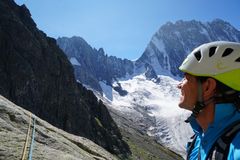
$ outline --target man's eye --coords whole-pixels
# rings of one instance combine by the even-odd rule
[[[182,82],[186,80],[185,76],[181,81]]]

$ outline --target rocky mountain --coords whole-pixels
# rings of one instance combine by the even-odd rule
[[[16,104],[23,107],[37,116],[57,127],[73,134],[82,136],[90,139],[112,153],[124,158],[130,154],[128,145],[124,142],[117,126],[111,117],[107,109],[102,102],[98,100],[92,92],[87,90],[81,84],[76,82],[74,75],[73,68],[66,56],[57,45],[55,39],[49,37],[37,28],[33,20],[29,11],[25,5],[19,6],[12,0],[2,0],[0,3],[0,87],[0,94]]]
[[[211,22],[204,23],[196,20],[188,21],[184,21],[180,20],[175,23],[169,22],[162,26],[160,28],[153,36],[141,57],[134,62],[126,59],[122,59],[111,56],[107,56],[102,48],[98,49],[92,48],[83,38],[74,36],[70,38],[64,37],[56,39],[60,48],[65,52],[75,69],[75,75],[77,79],[85,85],[87,85],[98,91],[102,91],[102,89],[99,85],[98,81],[104,81],[109,85],[110,85],[119,78],[125,77],[129,75],[138,75],[143,72],[149,79],[153,78],[157,79],[157,75],[166,75],[175,77],[182,76],[178,68],[186,55],[190,53],[192,49],[203,43],[220,40],[231,41],[240,41],[240,32],[229,23],[220,19],[216,19]]]
[[[115,79],[125,76],[127,74],[133,74],[133,64],[130,60],[117,58],[113,56],[109,56],[105,54],[104,50],[101,48],[97,50],[89,45],[85,40],[80,37],[73,37],[71,38],[63,37],[57,39],[57,43],[66,54],[73,65],[75,69],[75,75],[79,81],[86,85],[87,85],[96,90],[102,92],[102,89],[99,84],[99,81],[104,81],[108,84],[111,85]]]
[[[33,120],[30,121],[30,117],[35,119],[35,128],[33,144],[32,151],[32,159],[50,160],[80,160],[78,159],[87,160],[94,160],[98,159],[111,160],[117,160],[117,157],[111,154],[101,147],[86,138],[73,135],[66,132],[53,126],[37,117],[30,112],[16,105],[0,95],[0,127],[1,125],[0,134],[0,159],[5,160],[18,160],[23,158],[23,153],[27,159],[29,153],[31,141],[32,141],[32,132],[28,137],[28,143],[25,143],[28,131],[29,125],[33,128]],[[26,152],[23,152],[25,145],[26,144],[27,148]]]
[[[169,22],[162,26],[160,28],[153,36],[146,49],[140,58],[136,62],[137,69],[143,67],[147,65],[151,66],[157,75],[162,74],[177,76],[182,76],[178,68],[181,63],[186,56],[195,48],[201,44],[213,41],[223,40],[228,41],[233,41],[240,42],[240,31],[233,27],[231,24],[220,19],[216,19],[211,22],[204,23],[199,21],[194,20],[190,21],[184,21],[180,20],[175,23]]]
[[[113,78],[111,80],[104,78],[99,79],[95,76],[96,82],[100,85],[101,89],[97,89],[103,93],[94,92],[96,95],[103,100],[104,104],[108,105],[113,115],[117,113],[121,115],[126,119],[131,122],[128,126],[134,125],[135,129],[143,134],[149,135],[155,137],[158,142],[167,147],[184,156],[185,152],[185,145],[188,140],[189,135],[192,135],[192,132],[188,125],[183,122],[189,113],[179,109],[178,104],[179,90],[175,87],[183,74],[179,72],[178,67],[186,56],[196,47],[203,43],[220,40],[232,41],[236,41],[240,42],[240,31],[233,27],[231,24],[220,19],[216,19],[210,22],[202,22],[194,20],[190,21],[178,21],[174,23],[169,22],[162,26],[153,36],[140,58],[135,61],[128,61],[130,67],[132,72],[123,72],[121,64],[117,65],[122,72],[121,76],[113,76],[109,71],[108,76]],[[96,90],[96,88],[90,84],[86,84],[80,75],[85,72],[78,70],[85,65],[79,62],[89,56],[89,52],[83,52],[81,48],[85,48],[86,44],[80,43],[77,46],[76,43],[70,43],[72,39],[76,39],[78,37],[66,38],[68,40],[64,43],[60,43],[60,39],[57,40],[59,46],[67,55],[74,67],[76,78],[91,89]],[[96,61],[100,59],[95,58],[91,61],[100,65],[107,65],[111,59],[107,56],[108,61]],[[125,127],[114,117],[121,129]],[[105,73],[104,68],[102,68],[100,73]],[[75,51],[73,55],[71,49]],[[92,66],[97,64],[89,64]],[[97,54],[95,57],[99,57]]]

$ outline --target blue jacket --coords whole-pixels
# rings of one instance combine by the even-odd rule
[[[191,153],[190,154],[190,160],[197,160],[198,158],[198,153],[202,154],[201,155],[201,160],[205,160],[213,144],[221,135],[224,129],[234,122],[238,120],[240,120],[240,113],[233,104],[229,103],[227,104],[217,104],[215,108],[215,115],[213,123],[208,126],[207,130],[204,133],[201,128],[198,124],[195,119],[191,120],[190,124],[197,137],[195,143],[194,148],[193,148]],[[228,157],[228,160],[240,160],[240,131],[234,138],[230,146]],[[200,147],[200,152],[199,150]]]

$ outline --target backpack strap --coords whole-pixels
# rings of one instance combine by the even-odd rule
[[[226,128],[223,133],[216,141],[213,145],[207,157],[207,160],[217,159],[218,160],[223,160],[227,159],[229,151],[230,145],[232,141],[238,132],[240,132],[240,120],[233,123]]]
[[[192,141],[187,143],[187,155],[186,160],[189,160],[190,153],[191,153],[194,147],[195,143],[197,137],[195,133],[190,139],[192,139]]]

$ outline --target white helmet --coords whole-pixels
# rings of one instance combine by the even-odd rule
[[[211,77],[238,91],[240,91],[240,43],[232,42],[221,41],[217,41],[215,42],[207,43],[200,46],[193,50],[187,57],[179,68],[181,71],[197,76],[202,76]]]

